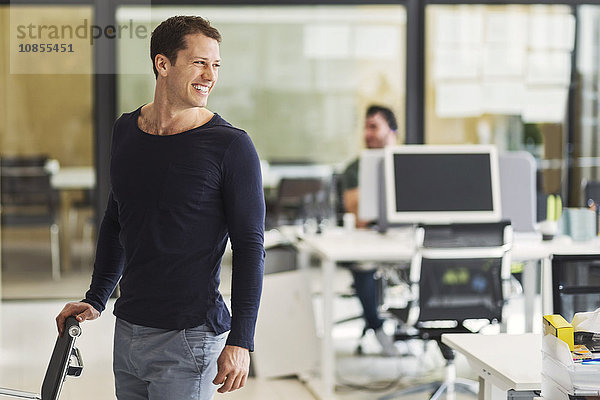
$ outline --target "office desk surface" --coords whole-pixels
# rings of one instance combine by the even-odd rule
[[[85,167],[61,167],[55,174],[51,176],[51,184],[54,188],[63,190],[72,189],[90,189],[94,188],[96,181],[94,168],[90,166]]]
[[[401,229],[383,234],[370,230],[346,230],[338,228],[334,228],[318,235],[305,235],[302,240],[307,244],[309,248],[323,258],[337,262],[352,261],[358,262],[363,261],[389,261],[396,262],[400,260],[410,260],[416,250],[413,229]]]
[[[512,250],[512,258],[516,260],[526,260],[530,259],[534,260],[546,258],[552,255],[569,254],[589,255],[600,254],[600,239],[598,237],[588,241],[573,241],[569,236],[561,236],[549,241],[536,240],[529,237],[520,237],[516,235],[513,241]]]
[[[493,335],[471,334],[442,334],[442,342],[452,348],[466,356],[470,364],[481,378],[489,381],[502,390],[541,390],[541,367],[542,363],[541,344],[541,335],[529,333],[519,335],[501,334]]]
[[[303,236],[303,240],[309,248],[323,258],[337,262],[352,261],[403,261],[410,260],[416,250],[414,234],[412,228],[403,228],[383,234],[370,230],[346,230],[339,228],[332,228],[322,234],[308,235]],[[512,245],[511,258],[516,261],[539,260],[549,257],[554,254],[600,254],[600,237],[584,242],[577,242],[568,237],[558,237],[550,241],[543,241],[539,238],[532,236],[515,235]]]

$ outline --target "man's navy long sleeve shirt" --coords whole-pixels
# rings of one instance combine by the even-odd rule
[[[232,126],[216,114],[204,125],[181,133],[165,136],[152,135],[141,131],[137,123],[141,108],[131,113],[123,114],[115,123],[112,142],[110,171],[112,190],[99,233],[97,252],[91,286],[84,300],[101,312],[120,278],[120,296],[115,305],[114,314],[119,318],[138,325],[166,329],[184,329],[207,323],[218,335],[230,329],[227,344],[253,349],[253,338],[261,291],[264,262],[264,200],[259,159],[247,133]],[[232,243],[233,259],[231,317],[219,291],[221,260],[229,237]]]

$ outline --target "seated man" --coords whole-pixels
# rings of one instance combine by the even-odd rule
[[[383,354],[388,357],[399,354],[392,340],[383,330],[383,321],[378,312],[378,301],[380,297],[378,285],[375,276],[376,269],[359,264],[351,264],[350,266],[354,279],[355,290],[363,308],[366,329],[373,329],[376,337],[382,347]],[[396,143],[397,123],[394,113],[388,108],[372,104],[367,110],[364,131],[365,146],[370,149],[379,149]],[[366,228],[370,222],[358,219],[358,208],[359,196],[358,181],[359,159],[355,159],[345,170],[342,179],[344,208],[346,212],[353,213],[356,217],[356,228]]]

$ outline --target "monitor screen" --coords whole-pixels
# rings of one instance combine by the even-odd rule
[[[498,163],[495,148],[491,146],[472,145],[468,146],[444,146],[409,145],[405,146],[387,148],[384,156],[385,168],[386,215],[389,223],[436,223],[469,222],[492,222],[501,220]]]

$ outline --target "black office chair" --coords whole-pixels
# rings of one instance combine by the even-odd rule
[[[322,178],[312,177],[306,178],[282,178],[279,183],[278,187],[276,203],[273,210],[274,214],[272,218],[276,223],[276,225],[289,224],[294,224],[298,220],[306,218],[307,214],[319,212],[324,210],[310,210],[309,208],[329,206],[329,189],[327,184]]]
[[[343,216],[346,211],[344,207],[343,194],[344,190],[343,179],[343,173],[333,173],[331,180],[331,187],[333,203],[333,208],[335,215],[335,226],[343,226]]]
[[[390,394],[380,399],[387,400],[401,396],[426,391],[433,391],[432,399],[438,399],[445,393],[457,391],[478,395],[478,383],[456,378],[454,361],[455,351],[440,341],[443,333],[474,333],[467,321],[484,319],[491,323],[501,323],[504,300],[504,292],[510,278],[510,251],[512,232],[509,222],[478,224],[428,225],[417,228],[417,239],[418,249],[412,261],[410,269],[411,288],[414,298],[405,309],[387,309],[400,320],[401,324],[416,328],[416,333],[410,334],[398,333],[397,339],[404,340],[417,338],[436,341],[446,362],[446,377],[444,382],[434,382]]]
[[[593,311],[600,307],[600,254],[572,254],[568,255],[554,255],[552,258],[552,283],[553,305],[553,313],[562,315],[566,320],[571,321],[575,313],[580,312]]]
[[[582,182],[584,193],[583,205],[585,206],[589,205],[589,200],[592,200],[596,204],[600,204],[600,181],[597,181],[584,179]]]
[[[58,337],[55,344],[41,388],[41,395],[36,393],[4,388],[0,388],[0,396],[5,396],[17,398],[44,400],[58,400],[66,376],[73,376],[77,377],[81,375],[83,368],[83,364],[80,352],[75,346],[74,348],[76,338],[81,335],[81,329],[78,322],[75,317],[69,317],[65,322],[65,329],[62,337]]]
[[[598,226],[598,219],[600,216],[600,181],[595,181],[584,179],[582,182],[584,193],[583,206],[588,207],[595,206],[596,210],[596,218],[597,216],[596,225],[596,232],[600,233],[600,226]]]
[[[49,228],[50,233],[52,276],[55,280],[60,278],[59,213],[59,194],[51,185],[51,174],[45,166],[48,160],[47,156],[16,156],[12,157],[0,157],[0,190],[1,222],[2,226],[17,226],[21,227],[44,226]]]

